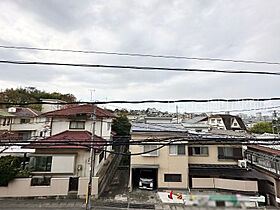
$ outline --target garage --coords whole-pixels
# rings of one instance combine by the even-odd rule
[[[134,165],[132,165],[132,185],[133,189],[142,189],[153,190],[157,189],[158,185],[158,170],[159,166],[157,165],[146,165],[141,167]]]

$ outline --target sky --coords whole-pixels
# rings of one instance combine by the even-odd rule
[[[261,0],[214,0],[210,1],[202,0],[97,0],[93,1],[61,0],[0,0],[0,45],[99,51],[120,52],[198,57],[279,62],[280,42],[280,0],[265,1]],[[39,89],[51,92],[72,93],[81,101],[88,101],[92,99],[101,101],[112,100],[143,100],[154,99],[164,100],[187,99],[232,98],[254,97],[258,98],[267,97],[279,97],[280,76],[177,72],[151,71],[140,71],[113,69],[96,69],[92,68],[43,66],[25,66],[0,64],[0,89],[34,86]],[[170,59],[89,54],[0,49],[0,60],[40,61],[47,62],[82,63],[116,65],[127,65],[188,68],[240,70],[271,71],[277,72],[280,70],[280,65],[269,65]],[[244,109],[280,105],[280,103],[266,102],[268,103],[248,103],[226,104],[222,103],[202,104],[178,104],[180,112],[194,112],[227,109]],[[118,104],[115,108],[125,107],[131,109],[145,109],[149,107],[155,107],[161,110],[175,111],[175,105],[150,104],[134,105],[128,105]]]

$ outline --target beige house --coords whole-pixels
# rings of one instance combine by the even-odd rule
[[[50,136],[42,140],[34,141],[29,145],[24,147],[24,149],[33,149],[36,151],[26,156],[29,160],[28,167],[32,169],[32,177],[25,179],[14,180],[6,187],[0,187],[0,197],[9,197],[44,196],[55,196],[60,195],[66,196],[70,194],[81,197],[86,195],[89,176],[90,164],[90,148],[92,137],[92,128],[93,122],[91,116],[94,110],[93,105],[81,105],[45,113],[39,116],[49,119],[50,125]],[[99,141],[94,146],[95,153],[94,160],[94,176],[99,176],[99,172],[102,171],[105,161],[108,157],[110,153],[103,151],[112,150],[111,146],[107,146],[100,145],[100,141],[111,141],[112,136],[111,131],[112,118],[116,116],[105,110],[98,107],[96,109],[96,121],[94,141]],[[93,177],[93,195],[98,195],[98,187],[99,177]],[[20,189],[16,192],[16,185],[21,186],[25,186],[25,188]]]
[[[140,123],[132,125],[131,133],[131,137],[133,141],[148,139],[154,139],[158,140],[167,138],[175,140],[169,145],[155,151],[137,156],[131,155],[130,183],[130,189],[139,188],[139,179],[148,177],[154,180],[154,189],[179,189],[183,190],[194,189],[231,190],[244,192],[254,194],[258,191],[258,182],[252,176],[252,171],[247,168],[240,165],[243,160],[241,146],[217,145],[205,145],[201,146],[196,144],[197,141],[202,139],[194,139],[186,132],[185,128],[178,124],[143,124]],[[161,146],[149,144],[151,145],[130,145],[130,151],[133,154],[154,150]],[[186,145],[189,144],[193,143],[193,145]]]

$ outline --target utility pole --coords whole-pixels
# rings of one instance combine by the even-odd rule
[[[93,104],[93,108],[92,121],[93,119],[92,128],[92,133],[90,155],[90,170],[88,186],[87,192],[86,203],[86,210],[91,210],[91,202],[92,184],[92,179],[94,175],[95,156],[94,145],[95,128],[96,120],[96,106],[97,105]]]
[[[176,110],[177,120],[177,124],[179,124],[179,120],[178,111],[178,105],[176,105]]]

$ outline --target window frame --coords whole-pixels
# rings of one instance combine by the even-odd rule
[[[192,146],[188,147],[188,156],[195,156],[208,157],[209,155],[209,147],[205,146]],[[200,154],[197,154],[193,151],[195,151],[195,148],[199,148]],[[203,154],[202,151],[203,151],[202,148],[206,148],[207,150],[207,154]]]
[[[30,159],[31,162],[34,157],[35,161],[33,165],[30,164],[29,167],[31,170],[32,168],[34,172],[51,172],[52,167],[52,163],[53,157],[51,156],[31,156]],[[38,163],[36,165],[36,159],[40,159],[38,158],[45,158],[44,162],[44,166],[40,168]],[[44,168],[43,170],[41,169]]]
[[[39,186],[50,186],[51,184],[51,177],[47,177],[45,176],[39,177],[35,176],[33,177],[32,177],[30,182],[30,186],[36,186],[34,187]],[[34,181],[37,179],[37,180],[42,179],[43,179],[42,183],[39,182],[41,181],[36,181],[38,182]]]
[[[242,148],[237,147],[218,147],[218,160],[221,161],[236,161],[242,159],[243,159],[242,150]],[[224,154],[220,155],[220,151],[223,150],[223,154],[225,150],[225,149],[229,149],[230,148],[232,151],[232,156],[228,156]]]
[[[170,144],[169,147],[169,155],[172,156],[182,156],[186,155],[186,146],[183,144]],[[179,146],[183,146],[184,150],[184,154],[179,154]],[[174,154],[171,154],[171,147],[176,147],[175,152]]]
[[[74,121],[70,121],[69,124],[69,129],[73,129],[78,130],[76,129],[84,130],[85,128],[85,126],[86,122],[84,121],[72,120]],[[78,126],[79,123],[82,123],[83,126],[81,127]],[[74,127],[72,126],[74,123],[75,126]]]
[[[142,155],[142,156],[155,157],[159,156],[159,152],[160,151],[156,150],[155,151],[143,154]],[[152,150],[158,148],[158,146],[157,145],[153,145],[149,144],[150,145],[146,144],[148,145],[143,145],[142,148],[142,152],[146,152],[145,151],[145,146],[151,146],[149,147],[153,146],[157,148],[151,148],[147,150],[146,151]],[[152,154],[155,152],[157,154]]]
[[[176,182],[179,183],[177,182],[182,182],[182,174],[164,174],[164,182]],[[175,179],[178,178],[178,180]]]

